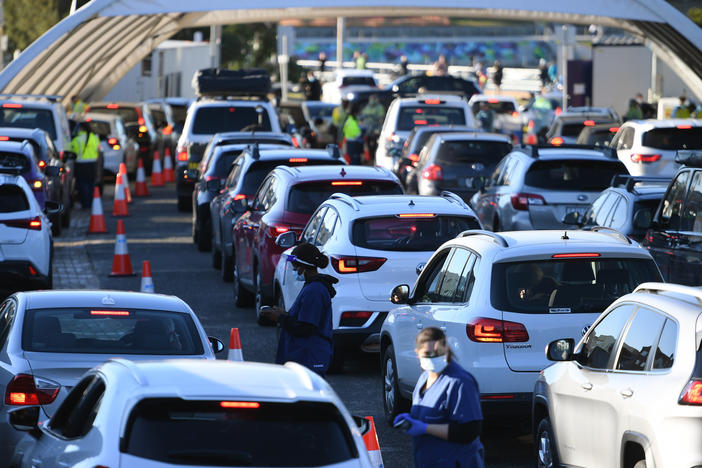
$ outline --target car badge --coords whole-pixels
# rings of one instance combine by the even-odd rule
[[[580,194],[582,195],[578,195],[577,199],[579,200],[577,201],[583,201],[587,200],[587,197],[588,196]]]
[[[419,275],[423,270],[426,265],[426,262],[422,262],[417,265],[416,270],[417,275]]]
[[[110,296],[109,295],[104,297],[103,297],[101,302],[102,302],[103,305],[113,305],[116,303],[114,299]]]
[[[584,336],[587,332],[589,329],[591,325],[585,325],[581,331],[581,335]]]
[[[341,177],[345,177],[346,173],[346,171],[342,168],[340,172]]]
[[[475,163],[471,165],[471,168],[476,171],[483,171],[485,168],[484,164],[480,163]]]

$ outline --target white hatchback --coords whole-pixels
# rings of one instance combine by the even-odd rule
[[[700,467],[702,462],[702,291],[698,288],[661,283],[646,283],[612,303],[575,347],[573,338],[555,340],[545,349],[549,360],[561,361],[545,369],[537,381],[534,392],[533,422],[538,467],[577,466],[608,468]]]
[[[38,425],[38,406],[18,409],[10,417],[16,430],[29,431],[14,453],[13,466],[24,467],[39,466],[108,467],[234,466],[368,468],[372,466],[358,424],[329,385],[321,378],[297,364],[289,363],[284,366],[259,363],[189,360],[135,362],[123,359],[113,359],[89,371],[77,384],[47,424]]]
[[[319,272],[339,278],[339,282],[335,286],[337,293],[332,302],[335,352],[335,364],[341,364],[345,350],[378,351],[380,327],[387,313],[393,306],[389,299],[392,288],[399,282],[413,282],[435,249],[464,230],[481,228],[476,215],[457,195],[444,191],[441,196],[415,196],[402,195],[350,197],[344,194],[335,194],[321,205],[310,219],[301,236],[301,240],[315,245],[330,258],[330,264]],[[275,285],[278,304],[283,307],[291,307],[304,283],[295,280],[296,275],[283,253],[275,271]],[[290,233],[287,237],[294,242],[294,234]]]
[[[612,301],[646,281],[661,281],[661,275],[649,252],[616,231],[593,228],[593,231],[526,231],[495,233],[484,231],[469,231],[440,247],[428,262],[411,292],[407,284],[396,287],[392,296],[395,303],[402,305],[390,311],[382,327],[381,344],[385,413],[389,421],[405,407],[421,372],[415,352],[415,335],[423,328],[434,326],[445,330],[450,348],[459,363],[475,376],[480,389],[484,413],[488,417],[529,417],[533,388],[540,371],[549,364],[543,351],[550,341],[563,337],[580,338]]]

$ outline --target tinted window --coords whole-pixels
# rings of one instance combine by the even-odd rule
[[[26,128],[30,129],[39,128],[47,132],[54,141],[57,137],[56,128],[52,111],[48,109],[35,109],[28,107],[21,107],[23,108],[3,109],[0,113],[0,127],[7,127]]]
[[[609,144],[612,140],[615,134],[614,132],[610,132],[609,129],[603,129],[590,132],[586,135],[580,134],[576,143],[580,144],[600,146],[609,146]]]
[[[444,141],[441,145],[437,154],[436,159],[437,164],[446,165],[455,165],[478,162],[487,165],[493,165],[500,161],[506,154],[510,152],[512,145],[506,142],[473,140],[457,141]]]
[[[162,110],[157,108],[151,107],[150,110],[151,117],[156,128],[162,128],[168,125],[165,112]]]
[[[66,399],[66,404],[62,405],[50,423],[51,429],[66,438],[73,438],[85,436],[90,431],[100,405],[101,399],[105,389],[105,382],[99,377],[91,376],[80,383]]]
[[[598,369],[604,369],[608,367],[609,360],[616,343],[634,308],[632,305],[623,305],[611,311],[587,336],[583,344],[579,362],[585,366]]]
[[[92,105],[88,107],[91,112],[116,114],[120,116],[125,124],[130,124],[137,123],[139,117],[137,112],[135,108],[129,107],[124,107],[120,106],[116,108],[109,108],[105,106],[98,105],[98,106]]]
[[[325,213],[328,208],[323,207],[315,213],[308,223],[301,237],[304,242],[313,243],[318,231],[321,224],[324,218]]]
[[[491,299],[493,305],[496,309],[524,313],[599,313],[616,299],[630,292],[641,283],[649,281],[663,281],[653,260],[645,259],[599,259],[561,259],[506,263],[496,263],[493,268]]]
[[[75,308],[63,309],[38,309],[26,311],[22,339],[22,349],[29,351],[60,353],[120,354],[175,355],[198,355],[203,353],[202,342],[196,327],[190,315],[184,313],[142,310],[100,310]]]
[[[628,330],[620,351],[616,366],[616,369],[622,370],[641,371],[645,370],[647,361],[653,347],[662,329],[665,319],[662,315],[645,308],[639,307]]]
[[[314,212],[319,205],[333,194],[338,192],[342,193],[346,193],[352,196],[369,195],[388,195],[403,194],[402,190],[400,186],[393,182],[363,180],[360,185],[331,185],[335,182],[329,181],[301,183],[293,186],[290,190],[287,202],[287,210],[292,212],[310,214]]]
[[[678,229],[682,212],[682,205],[690,176],[690,171],[685,171],[678,174],[669,189],[663,201],[660,217],[660,221],[666,224],[672,229]]]
[[[314,120],[317,118],[321,118],[325,120],[328,120],[332,118],[332,114],[335,106],[321,106],[307,106],[307,109],[312,120]]]
[[[450,258],[449,250],[447,249],[434,258],[430,264],[425,269],[421,277],[421,281],[418,285],[414,295],[417,302],[424,303],[439,302],[440,298],[439,293],[439,288],[445,267]]]
[[[277,403],[261,402],[258,408],[223,408],[219,402],[172,399],[147,399],[138,403],[129,416],[123,445],[125,452],[134,456],[176,465],[299,467],[325,466],[340,463],[358,457],[351,435],[343,417],[333,405],[316,402]]]
[[[406,131],[410,130],[416,126],[429,125],[450,125],[448,124],[462,125],[466,124],[464,108],[460,108],[444,106],[404,106],[400,108],[398,119],[397,130],[402,131]]]
[[[702,232],[702,171],[697,171],[694,176],[688,193],[688,197],[683,211],[680,230],[687,231]]]
[[[323,246],[331,237],[334,231],[337,224],[338,216],[337,212],[333,208],[329,208],[326,213],[319,228],[318,234],[315,240],[315,245],[319,246]]]
[[[258,124],[259,115],[256,111],[255,107],[249,106],[235,107],[237,106],[225,107],[215,106],[217,107],[200,107],[194,116],[194,121],[192,131],[193,134],[201,134],[210,135],[218,133],[249,130]],[[268,114],[265,109],[261,115],[261,126],[256,130],[263,131],[271,131],[271,126]]]
[[[214,157],[207,162],[209,167],[205,170],[208,175],[223,178],[227,176],[231,170],[232,164],[236,158],[240,155],[242,151],[235,151],[233,152],[223,152],[215,153]]]
[[[170,104],[171,109],[173,118],[177,125],[178,125],[182,128],[187,116],[187,107],[178,105]]]
[[[665,369],[673,367],[677,342],[677,326],[675,322],[669,319],[667,319],[665,324],[658,343],[652,366],[653,369]]]
[[[307,162],[292,163],[287,159],[282,159],[277,161],[262,161],[253,163],[249,168],[244,175],[243,185],[240,193],[249,194],[253,194],[260,185],[263,180],[272,170],[281,165],[293,167],[298,166],[321,165],[339,165],[344,163],[338,160],[314,160]]]
[[[628,172],[623,164],[618,161],[574,160],[552,160],[550,161],[537,161],[532,164],[525,176],[525,184],[532,187],[553,190],[582,191],[601,191],[609,186],[613,176],[617,174],[627,174]]]
[[[479,223],[473,217],[465,217],[441,215],[431,218],[402,218],[395,216],[368,218],[356,220],[353,225],[352,242],[356,246],[368,249],[390,251],[434,251],[445,242],[454,238],[463,231],[470,229],[479,229]]]
[[[568,137],[577,137],[585,126],[582,122],[577,123],[564,123],[561,128],[561,135]]]
[[[666,150],[691,149],[702,149],[702,127],[693,127],[689,129],[667,128],[662,128],[654,129],[644,133],[642,141],[643,146],[651,147]]]
[[[6,301],[0,308],[0,349],[3,347],[8,336],[11,328],[14,321],[16,308],[14,301]]]
[[[15,185],[5,184],[0,185],[0,213],[8,213],[27,210],[30,208],[26,194],[21,188]]]
[[[516,110],[514,104],[509,101],[477,101],[472,104],[472,110],[475,115],[480,111],[482,104],[487,104],[488,108],[497,114],[512,114]]]
[[[111,130],[109,122],[92,120],[89,123],[91,131],[97,135],[102,139],[106,139],[107,137],[111,135]]]
[[[471,258],[471,254],[468,250],[460,248],[453,248],[454,252],[443,274],[443,278],[436,298],[438,302],[452,302],[456,293],[462,277],[462,273]]]
[[[375,86],[376,84],[375,80],[371,77],[355,76],[347,76],[342,79],[342,86],[359,85]]]

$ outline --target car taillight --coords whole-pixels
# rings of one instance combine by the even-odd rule
[[[334,270],[342,274],[369,272],[378,270],[385,262],[387,258],[373,257],[339,256],[331,256],[331,262]]]
[[[595,125],[595,121],[593,120],[585,120],[584,122],[584,126],[593,126]]]
[[[117,138],[109,138],[107,141],[109,145],[113,146],[118,144],[118,142]]]
[[[18,228],[36,230],[41,230],[41,218],[38,216],[33,218],[15,219],[6,220],[0,221],[0,223],[4,224],[10,227],[14,227]]]
[[[165,135],[171,135],[173,131],[173,128],[170,124],[168,125],[162,129],[162,134]]]
[[[418,154],[414,153],[413,153],[408,156],[408,159],[413,162],[418,162],[419,160],[420,159]]]
[[[179,151],[177,157],[178,161],[184,162],[188,161],[188,155],[187,151]]]
[[[374,313],[370,311],[347,311],[342,313],[340,317],[339,326],[343,326],[358,327],[363,326]]]
[[[698,379],[692,379],[687,385],[683,391],[679,399],[679,404],[690,405],[702,405],[702,380]]]
[[[43,181],[38,179],[33,181],[32,182],[31,186],[33,191],[38,191],[42,189],[43,187]]]
[[[297,226],[281,225],[272,225],[274,226],[269,226],[267,231],[269,236],[275,239],[279,235],[286,232],[291,231],[298,231],[303,228]]]
[[[518,111],[513,111],[511,115],[512,115],[513,118],[518,118],[520,114],[519,113]]]
[[[476,342],[489,342],[494,343],[517,342],[525,342],[529,341],[529,336],[524,324],[513,322],[481,317],[477,317],[470,321],[466,326],[466,333],[469,339]]]
[[[44,405],[52,403],[55,399],[59,392],[60,384],[50,380],[33,376],[28,374],[18,374],[8,383],[5,393],[5,405]]]
[[[245,409],[257,409],[261,406],[259,402],[245,401],[223,401],[219,403],[222,408]]]
[[[549,142],[550,144],[554,146],[559,146],[564,144],[564,142],[563,138],[559,137],[553,137]]]
[[[662,156],[661,154],[631,154],[630,158],[634,162],[638,163],[639,162],[646,163],[655,162],[660,160]]]
[[[40,169],[43,170],[44,170],[46,166],[46,162],[43,160],[39,160],[37,164]]]
[[[217,180],[219,181],[223,179],[220,177],[208,175],[205,178],[206,181]]]
[[[523,193],[519,193],[511,196],[511,203],[514,209],[522,211],[528,210],[529,205],[546,205],[546,202],[542,196],[537,194]]]
[[[439,165],[432,164],[424,169],[422,173],[422,177],[426,180],[443,180],[443,174],[442,169]]]

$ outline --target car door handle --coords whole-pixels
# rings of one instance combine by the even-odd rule
[[[417,323],[416,326],[417,329],[421,329],[423,328],[423,324],[421,323]]]
[[[621,389],[620,391],[620,395],[625,398],[629,398],[629,397],[633,396],[634,391],[630,388],[625,388],[627,389]]]
[[[583,383],[582,382],[581,386],[584,390],[589,391],[593,388],[593,385],[591,383],[587,382]]]

